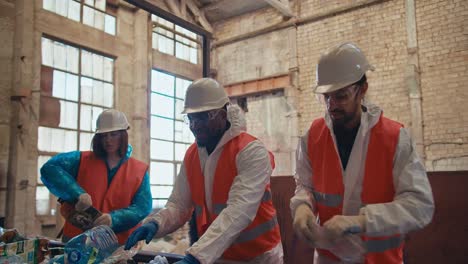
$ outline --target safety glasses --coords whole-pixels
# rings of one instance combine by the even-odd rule
[[[196,113],[194,113],[184,115],[184,122],[187,124],[192,125],[196,123],[205,123],[205,124],[211,120],[214,120],[220,113],[224,111],[224,112],[227,110],[221,109],[217,109],[209,111]]]
[[[359,86],[357,84],[353,84],[353,85],[346,87],[330,93],[325,93],[321,95],[318,95],[318,100],[319,98],[320,103],[328,105],[333,104],[331,103],[338,105],[345,105],[349,103],[353,100],[356,95],[358,90],[359,90]]]

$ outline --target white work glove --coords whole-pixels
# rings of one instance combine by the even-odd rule
[[[102,225],[111,226],[112,224],[112,219],[110,215],[111,214],[104,213],[106,214],[103,214],[94,221],[93,225],[94,227],[97,226]]]
[[[78,211],[84,211],[90,207],[92,206],[92,200],[91,196],[87,193],[82,193],[78,198],[78,200],[75,205],[75,209]]]
[[[365,215],[350,216],[336,215],[330,219],[323,224],[323,226],[331,239],[334,240],[340,237],[350,234],[359,234],[365,232],[365,227],[366,219]]]
[[[311,208],[306,204],[300,204],[296,209],[293,221],[293,228],[298,236],[302,239],[306,241],[307,243],[313,247],[315,247],[316,243],[319,238],[318,230],[319,226],[316,222],[316,217],[313,213]]]

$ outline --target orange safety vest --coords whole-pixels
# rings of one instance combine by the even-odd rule
[[[192,199],[195,205],[195,212],[197,224],[197,231],[199,236],[203,235],[210,225],[227,205],[228,196],[233,182],[237,175],[236,158],[237,154],[248,144],[257,139],[246,133],[242,133],[230,141],[226,144],[219,158],[214,176],[213,190],[212,195],[212,203],[213,213],[208,212],[205,198],[204,177],[201,169],[197,146],[196,144],[192,144],[187,151],[183,161],[186,168],[187,177],[191,191]],[[276,211],[273,205],[270,187],[270,184],[268,184],[254,220],[244,229],[230,247],[223,252],[223,259],[238,261],[248,261],[272,249],[281,242],[279,227],[276,216]],[[269,152],[272,168],[274,168],[274,156]]]
[[[313,192],[316,203],[320,224],[324,223],[335,215],[342,215],[344,187],[339,154],[338,156],[329,128],[325,125],[325,119],[321,118],[314,121],[310,127],[308,141],[308,152],[313,170],[312,182],[315,189]],[[386,203],[393,201],[395,193],[393,181],[393,159],[398,141],[401,124],[381,116],[377,124],[372,128],[367,152],[361,198],[363,206],[367,204]],[[365,264],[373,264],[402,263],[403,238],[399,233],[394,235],[377,237],[361,236],[365,244],[367,251],[365,258]],[[318,252],[335,260],[340,260],[329,251],[317,248]]]
[[[108,184],[108,176],[107,167],[104,161],[96,157],[93,152],[89,151],[81,152],[81,159],[77,178],[77,182],[92,198],[92,202],[94,207],[104,213],[108,213],[112,211],[128,207],[131,203],[134,196],[138,190],[141,184],[148,167],[145,163],[132,158],[122,163],[117,172],[114,176],[109,187]],[[65,222],[63,233],[65,237],[71,238],[82,233],[83,231],[67,222]],[[128,230],[116,234],[120,244],[124,244],[131,233],[137,226]]]

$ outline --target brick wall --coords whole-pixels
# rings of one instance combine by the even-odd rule
[[[416,10],[422,95],[423,99],[424,138],[426,157],[426,165],[428,169],[437,171],[446,170],[468,170],[468,117],[465,113],[468,94],[468,2],[462,0],[432,1],[416,1]]]
[[[319,105],[311,88],[315,83],[315,66],[322,51],[344,41],[351,41],[357,44],[365,53],[370,63],[376,67],[376,71],[368,73],[369,90],[367,95],[367,99],[383,108],[385,115],[408,125],[410,120],[407,92],[404,82],[404,77],[406,61],[406,31],[404,19],[404,6],[402,1],[390,1],[383,3],[361,8],[342,14],[300,26],[298,30],[298,51],[300,74],[300,101],[299,105],[301,116],[300,128],[302,134],[309,126],[311,121],[317,117],[323,115],[323,106]]]
[[[406,75],[409,58],[407,47],[406,0],[345,1],[305,0],[296,2],[300,5],[292,8],[296,11],[298,78],[296,96],[293,106],[300,113],[298,128],[300,134],[304,133],[312,120],[323,115],[323,106],[318,103],[311,88],[315,83],[315,65],[321,53],[329,47],[344,41],[352,41],[362,48],[371,63],[376,66],[376,71],[368,73],[369,90],[366,99],[382,107],[385,115],[402,123],[409,129],[413,125],[411,116]],[[468,119],[462,108],[468,98],[467,79],[468,34],[466,32],[468,3],[462,0],[434,1],[416,1],[416,26],[420,72],[420,87],[422,95],[423,131],[423,140],[427,170],[468,170]],[[259,68],[271,69],[271,56],[278,56],[284,67],[280,70],[291,70],[294,66],[290,36],[275,31],[249,38],[241,38],[236,42],[214,48],[213,58],[215,67],[219,67],[219,77],[221,81],[238,82],[254,76],[252,66],[229,68],[233,64],[240,65],[252,62]],[[270,7],[255,12],[221,22],[216,25],[215,36],[218,42],[237,36],[283,23],[278,18],[279,12]],[[289,45],[277,46],[265,46],[265,41],[271,39],[274,35],[283,36],[284,42],[289,41]],[[259,52],[258,48],[263,46],[277,51]],[[285,51],[284,47],[289,47],[289,52]]]

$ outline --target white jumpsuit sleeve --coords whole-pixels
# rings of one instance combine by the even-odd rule
[[[173,232],[185,224],[190,218],[192,214],[193,207],[189,185],[187,179],[185,166],[182,164],[179,174],[176,179],[173,191],[172,192],[165,207],[157,212],[151,213],[142,223],[146,223],[150,221],[154,221],[158,222],[159,228],[155,237],[161,237]]]
[[[210,263],[214,263],[239,235],[241,231],[251,223],[255,217],[263,195],[266,185],[270,182],[270,178],[272,171],[269,158],[269,154],[261,142],[257,140],[250,143],[237,155],[236,159],[238,174],[235,178],[230,190],[226,208],[222,211],[200,239],[187,251],[197,258],[203,264]]]
[[[395,197],[393,202],[378,204],[372,204],[361,208],[360,213],[366,215],[366,234],[370,236],[383,236],[397,233],[404,234],[410,231],[422,228],[430,222],[432,218],[434,210],[434,203],[431,189],[424,166],[417,154],[412,141],[407,130],[403,128],[400,131],[399,140],[395,154],[393,172],[395,191]]]
[[[290,205],[292,215],[294,218],[295,211],[298,206],[303,203],[308,204],[315,212],[314,208],[315,204],[312,192],[313,188],[312,183],[312,169],[310,161],[308,154],[308,142],[309,131],[300,139],[296,153],[296,172],[294,176],[296,184],[295,195],[291,198]]]

